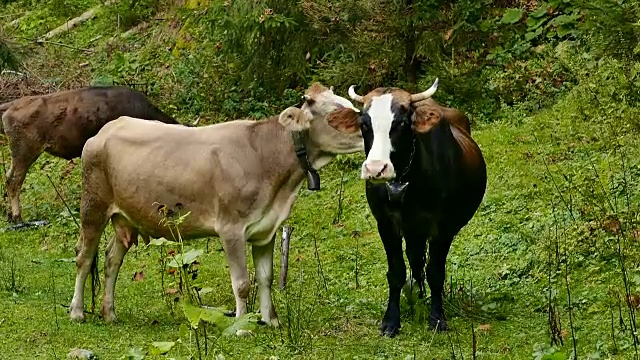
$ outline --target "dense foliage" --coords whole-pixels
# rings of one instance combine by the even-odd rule
[[[486,0],[482,1],[408,0],[370,0],[353,2],[349,0],[251,1],[200,1],[188,0],[179,10],[179,16],[168,23],[171,36],[151,39],[139,52],[127,44],[110,41],[104,50],[106,57],[95,57],[93,80],[109,77],[117,82],[138,83],[157,82],[157,76],[146,77],[145,65],[161,60],[171,65],[173,73],[189,84],[188,93],[178,91],[176,107],[192,109],[198,115],[228,118],[269,115],[298,98],[299,92],[316,79],[342,90],[355,83],[361,93],[377,86],[399,86],[415,91],[425,88],[437,77],[441,80],[440,100],[468,111],[475,120],[493,121],[515,105],[529,112],[547,106],[577,83],[576,73],[565,67],[558,57],[558,46],[574,49],[572,55],[597,61],[603,57],[613,57],[625,62],[630,76],[633,62],[637,61],[640,11],[636,2],[607,0],[590,1],[578,0]],[[114,31],[124,32],[143,22],[169,21],[154,14],[174,7],[174,1],[148,0],[126,0],[107,7],[103,17]],[[20,31],[36,36],[44,24],[55,18],[66,19],[79,9],[65,5],[68,1],[88,7],[100,3],[92,0],[48,0],[45,5],[34,6],[30,1],[12,1],[9,7],[33,6],[31,18],[17,25]],[[166,89],[167,84],[152,84],[157,90]]]

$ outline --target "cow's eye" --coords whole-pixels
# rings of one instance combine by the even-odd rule
[[[370,125],[368,115],[369,114],[365,114],[360,117],[359,122],[360,128],[362,132],[367,132],[369,129],[370,131]]]

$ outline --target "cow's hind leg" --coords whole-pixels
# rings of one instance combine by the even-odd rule
[[[273,253],[275,240],[272,238],[267,244],[260,246],[252,245],[252,252],[260,296],[260,309],[263,321],[274,326],[278,326],[278,319],[272,301],[271,292],[273,280]]]
[[[246,314],[247,310],[247,300],[250,290],[250,284],[247,267],[246,256],[246,239],[242,236],[220,236],[227,260],[230,272],[232,286],[235,298],[236,306],[236,319]]]
[[[429,318],[429,322],[430,328],[440,331],[446,331],[448,327],[444,313],[442,301],[442,297],[445,279],[445,274],[446,260],[453,238],[454,234],[448,233],[443,231],[431,240],[429,244],[429,261],[426,272],[427,276],[427,281],[430,288],[432,301],[431,310]]]
[[[104,320],[108,323],[113,323],[117,321],[114,308],[115,287],[120,268],[124,257],[133,244],[137,243],[138,230],[131,225],[123,216],[115,214],[112,219],[112,223],[114,228],[115,234],[108,246],[106,250],[105,265],[105,286],[101,312]]]
[[[91,219],[83,219],[80,238],[76,247],[77,255],[76,259],[77,273],[74,294],[69,310],[71,320],[80,321],[85,321],[84,306],[84,288],[87,276],[91,270],[94,259],[98,249],[99,241],[101,235],[106,225],[106,220],[102,220],[102,222],[99,217]]]
[[[389,218],[378,219],[378,230],[387,256],[388,266],[387,278],[389,287],[389,295],[387,308],[380,327],[382,334],[387,336],[392,337],[398,334],[400,327],[400,296],[402,287],[406,280],[406,267],[403,256],[402,247],[402,238],[397,228]]]
[[[20,191],[30,167],[38,158],[43,150],[36,147],[30,147],[23,143],[16,144],[14,140],[10,145],[12,161],[10,168],[6,175],[6,188],[11,208],[11,213],[9,216],[9,220],[15,223],[22,223],[20,197]]]

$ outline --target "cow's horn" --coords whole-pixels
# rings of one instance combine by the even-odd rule
[[[355,101],[360,103],[364,103],[364,100],[362,96],[357,94],[354,89],[355,87],[355,85],[351,85],[348,90],[348,93],[351,99]]]
[[[436,92],[438,85],[438,78],[436,78],[436,79],[431,87],[427,90],[423,92],[416,94],[412,94],[410,100],[411,98],[411,102],[416,102],[424,100],[429,98]]]

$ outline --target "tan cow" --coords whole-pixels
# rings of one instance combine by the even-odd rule
[[[43,152],[69,160],[80,156],[86,140],[96,134],[104,124],[121,116],[128,116],[177,124],[176,120],[165,114],[152,104],[148,100],[142,93],[126,87],[89,87],[38,96],[27,96],[14,101],[0,105],[0,115],[4,112],[0,129],[7,136],[10,147],[12,162],[10,169],[7,174],[6,187],[11,207],[10,221],[22,223],[20,201],[19,197],[21,188],[29,168]]]
[[[246,303],[250,288],[245,250],[248,243],[252,245],[252,252],[260,294],[260,310],[264,321],[273,325],[278,324],[271,297],[273,266],[274,232],[288,216],[299,189],[305,179],[305,172],[296,155],[291,130],[308,129],[305,146],[312,169],[319,169],[329,163],[337,154],[351,153],[364,150],[360,134],[344,134],[328,126],[327,116],[336,110],[353,106],[350,102],[317,83],[307,91],[302,109],[288,108],[280,116],[258,121],[241,120],[196,128],[190,128],[124,117],[109,123],[94,137],[87,142],[82,154],[83,184],[81,211],[82,228],[78,244],[77,271],[74,296],[70,308],[70,319],[84,321],[83,289],[105,227],[110,219],[117,235],[108,246],[105,262],[105,290],[101,312],[106,322],[116,321],[114,309],[114,290],[120,266],[127,251],[137,240],[137,236],[173,238],[168,228],[161,224],[162,215],[158,211],[158,203],[190,214],[180,226],[181,235],[186,239],[219,236],[227,258],[236,305],[235,314],[239,317],[246,313]]]

